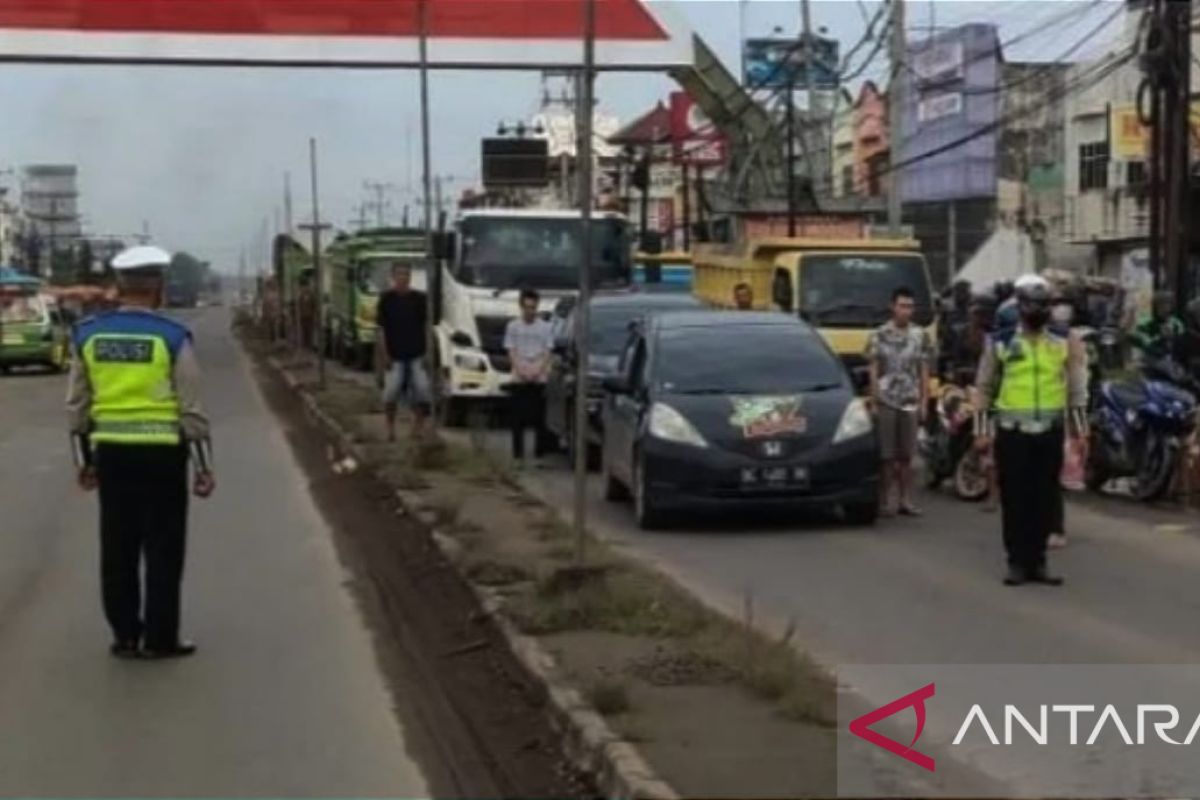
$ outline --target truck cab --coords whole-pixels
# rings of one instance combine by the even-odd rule
[[[508,323],[518,315],[521,289],[536,289],[541,297],[541,312],[548,317],[562,299],[576,295],[580,279],[582,226],[580,211],[493,208],[461,212],[451,232],[440,236],[434,293],[436,346],[436,374],[444,411],[451,423],[462,419],[470,402],[493,401],[505,397],[504,387],[510,380],[511,367],[503,340]],[[592,220],[592,267],[594,288],[623,288],[632,285],[631,239],[626,218],[614,213],[598,213]]]
[[[696,293],[714,306],[733,306],[733,288],[739,283],[749,283],[754,293],[756,308],[779,310],[799,316],[815,326],[860,383],[865,377],[866,364],[864,353],[870,332],[889,318],[892,292],[904,286],[913,292],[916,304],[915,323],[926,327],[936,342],[935,302],[927,265],[916,241],[905,239],[849,239],[845,240],[764,238],[737,245],[700,245],[696,252]]]
[[[390,288],[392,268],[398,264],[408,264],[412,269],[412,287],[418,290],[426,290],[426,240],[422,231],[408,229],[382,228],[361,231],[355,234],[341,236],[326,250],[328,310],[325,338],[330,354],[348,365],[369,370],[374,362],[376,335],[376,310],[380,294]]]

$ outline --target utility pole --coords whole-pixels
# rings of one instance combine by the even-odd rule
[[[442,176],[435,176],[435,206],[438,212],[441,213],[443,209],[443,203]]]
[[[318,387],[323,390],[326,385],[325,352],[325,331],[324,272],[321,248],[321,232],[331,227],[321,222],[319,203],[317,145],[315,137],[309,139],[310,161],[311,196],[312,223],[300,225],[301,229],[310,230],[312,237],[312,249],[315,277],[314,293],[316,306],[315,329],[315,347],[317,352],[318,372]],[[297,318],[297,328],[301,327]]]
[[[391,204],[385,197],[386,192],[395,188],[394,184],[386,182],[380,182],[364,181],[364,188],[375,195],[375,201],[370,204],[374,207],[376,215],[376,225],[383,228],[385,220],[384,214],[385,208]]]
[[[957,226],[956,203],[953,199],[947,203],[947,266],[948,278],[952,281],[958,269],[957,262]]]
[[[590,313],[592,246],[593,162],[594,70],[595,56],[596,0],[583,0],[584,11],[583,52],[583,66],[580,85],[581,94],[576,129],[578,133],[577,153],[579,168],[579,198],[582,220],[579,289],[576,317],[576,371],[573,426],[574,470],[573,525],[575,536],[575,567],[582,568],[586,554],[588,425]]]
[[[293,233],[293,210],[290,171],[286,171],[284,177],[284,230],[290,237]]]
[[[803,142],[809,182],[812,191],[816,192],[817,178],[818,154],[823,154],[825,150],[822,144],[814,134],[815,130],[819,136],[824,127],[818,120],[815,60],[815,40],[812,33],[810,0],[801,0],[803,53],[806,82],[806,96],[807,112],[803,127]]]
[[[901,176],[902,150],[905,139],[904,123],[905,99],[902,88],[905,83],[903,65],[906,59],[905,24],[905,0],[892,0],[892,33],[890,43],[890,65],[891,76],[888,88],[889,111],[888,132],[890,143],[890,177],[887,208],[890,236],[899,237],[902,223],[902,185]]]
[[[792,238],[797,236],[796,209],[795,142],[796,137],[794,93],[795,89],[795,68],[789,68],[788,88],[785,99],[786,105],[786,126],[787,132],[786,155],[787,172],[786,179],[787,203],[787,222],[788,236]]]

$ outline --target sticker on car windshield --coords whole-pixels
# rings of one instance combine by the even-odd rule
[[[730,398],[734,410],[729,422],[734,426],[741,428],[744,438],[751,439],[769,437],[787,433],[803,433],[807,426],[807,419],[801,412],[803,398],[800,394],[786,396],[755,396]]]

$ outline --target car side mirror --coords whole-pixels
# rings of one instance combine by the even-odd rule
[[[616,395],[627,395],[631,393],[631,388],[625,377],[620,375],[610,375],[603,378],[601,382],[603,389],[607,392]]]

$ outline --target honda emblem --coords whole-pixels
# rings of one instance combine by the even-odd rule
[[[780,457],[783,453],[783,443],[779,441],[768,441],[763,444],[763,452],[766,457]]]

